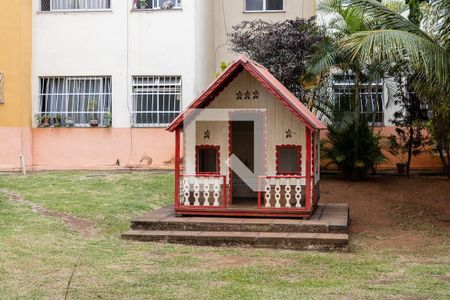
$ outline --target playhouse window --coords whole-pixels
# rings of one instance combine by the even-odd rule
[[[301,175],[301,145],[281,145],[277,147],[277,152],[276,150],[277,160],[277,175]]]
[[[208,146],[197,146],[196,157],[197,157],[196,164],[197,174],[219,174],[219,152],[220,146],[212,146],[206,145]]]

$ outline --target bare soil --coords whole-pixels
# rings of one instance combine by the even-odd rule
[[[72,215],[65,213],[58,212],[46,209],[32,202],[26,200],[19,194],[11,191],[5,190],[0,190],[0,192],[5,195],[12,201],[31,206],[33,212],[46,216],[59,219],[65,223],[71,228],[75,231],[79,232],[83,237],[91,238],[97,236],[97,232],[94,226],[94,223],[87,220],[72,216]]]
[[[443,177],[417,177],[381,176],[371,177],[368,181],[356,182],[347,181],[334,177],[324,176],[321,181],[321,202],[337,203],[342,202],[348,203],[350,207],[350,234],[370,237],[365,242],[368,246],[382,249],[393,247],[400,250],[416,250],[426,248],[429,244],[442,243],[448,243],[450,236],[450,181]]]

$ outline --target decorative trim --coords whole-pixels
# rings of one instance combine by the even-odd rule
[[[302,150],[302,146],[300,145],[286,144],[282,144],[284,145],[276,145],[276,171],[277,175],[302,175],[302,153],[301,155]],[[279,169],[279,150],[281,150],[282,149],[297,149],[298,155],[298,172],[280,172]]]
[[[196,145],[195,162],[196,171],[196,175],[220,175],[220,146],[218,145]],[[216,150],[216,164],[217,168],[216,172],[199,172],[199,167],[198,162],[199,162],[198,158],[200,149],[212,149]]]

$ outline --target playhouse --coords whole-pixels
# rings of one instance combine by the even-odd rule
[[[239,57],[181,114],[169,125],[168,130],[175,133],[175,192],[174,207],[176,215],[243,216],[276,217],[301,217],[306,218],[312,215],[320,197],[320,161],[320,130],[325,129],[325,125],[264,67],[245,57]]]

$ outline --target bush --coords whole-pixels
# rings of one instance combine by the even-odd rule
[[[365,179],[368,175],[370,170],[374,168],[376,164],[383,162],[385,158],[381,151],[380,142],[380,136],[372,132],[364,118],[357,118],[354,122],[350,123],[343,127],[337,123],[332,123],[327,126],[328,130],[328,141],[326,141],[323,150],[324,157],[329,159],[338,166],[346,179],[357,180]]]

